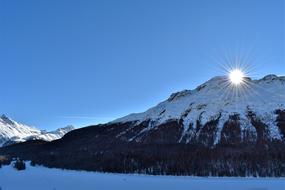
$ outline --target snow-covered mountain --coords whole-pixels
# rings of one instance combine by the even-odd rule
[[[55,167],[69,169],[123,173],[130,173],[134,172],[152,174],[212,176],[256,176],[285,177],[285,77],[280,77],[273,75],[269,75],[256,81],[249,78],[243,78],[243,83],[239,85],[232,84],[228,77],[215,77],[193,90],[186,90],[172,94],[169,98],[143,113],[132,114],[109,123],[77,129],[66,134],[59,141],[47,142],[32,141],[28,143],[18,143],[17,145],[0,148],[0,155],[7,155],[12,158],[19,157],[25,160],[32,160],[36,163],[50,167]]]
[[[193,90],[186,90],[172,94],[167,100],[160,103],[156,106],[142,113],[132,114],[116,120],[110,123],[132,123],[131,127],[117,135],[118,138],[124,138],[129,141],[141,142],[154,140],[152,136],[156,136],[156,138],[161,138],[168,131],[162,132],[169,122],[177,121],[176,125],[172,127],[172,133],[177,136],[177,142],[182,143],[200,142],[211,146],[218,144],[221,140],[256,141],[259,137],[268,140],[282,140],[285,136],[285,76],[279,77],[275,75],[268,75],[263,78],[258,80],[253,80],[249,78],[244,78],[244,82],[238,86],[230,83],[229,79],[225,76],[213,78]],[[142,128],[141,124],[146,126]],[[131,134],[129,132],[137,131]]]
[[[47,141],[50,141],[58,139],[65,135],[68,132],[74,129],[74,127],[72,126],[66,126],[68,127],[58,129],[55,131],[48,132],[41,130],[22,124],[19,123],[9,118],[5,115],[0,116],[0,147],[3,146],[16,143],[34,139],[39,139]]]
[[[173,94],[166,100],[142,113],[131,114],[113,121],[105,125],[102,130],[106,130],[106,134],[113,142],[113,137],[117,140],[128,142],[155,143],[165,143],[202,144],[208,147],[212,147],[218,144],[263,143],[277,141],[285,142],[285,76],[268,75],[258,80],[253,80],[247,77],[243,79],[243,83],[239,85],[232,84],[227,76],[221,76],[213,78],[193,90],[185,90]],[[20,142],[29,139],[41,139],[49,141],[60,138],[67,132],[73,129],[73,127],[69,127],[52,132],[41,131],[37,129],[20,124],[2,115],[0,122],[0,145],[10,141]],[[100,135],[94,135],[100,139]]]

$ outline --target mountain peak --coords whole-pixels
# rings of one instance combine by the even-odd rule
[[[15,122],[4,114],[2,114],[0,118],[2,118],[0,119],[6,123],[11,125],[15,123]]]
[[[63,129],[74,130],[76,128],[72,125],[67,125],[66,127],[60,128]]]
[[[47,141],[50,141],[58,139],[65,135],[67,133],[75,129],[73,126],[69,126],[62,128],[58,129],[55,131],[47,132],[25,125],[16,122],[11,119],[4,114],[0,116],[0,147],[2,146],[6,146],[12,144],[18,143],[19,142],[23,142],[28,140],[39,139]]]
[[[0,118],[4,120],[4,119],[8,119],[8,117],[4,114],[3,113],[0,117]]]
[[[285,81],[285,76],[279,76],[275,74],[269,74],[259,79],[254,79],[254,81],[251,77],[245,76],[244,79],[246,81],[252,81],[256,82],[261,81],[269,81],[278,80]],[[229,77],[225,75],[223,76],[217,76],[213,77],[209,80],[202,84],[202,85],[209,84],[218,84],[216,83],[220,84],[222,82],[229,81]]]
[[[265,76],[260,80],[270,80],[278,78],[278,76],[274,74],[270,74]]]
[[[235,88],[231,85],[227,76],[220,76],[214,77],[193,90],[185,90],[178,92],[172,94],[167,100],[162,102],[146,111],[141,113],[132,114],[116,120],[110,123],[121,123],[132,122],[141,123],[150,121],[151,125],[155,125],[149,128],[149,130],[157,126],[162,125],[170,121],[176,120],[181,122],[184,128],[184,130],[181,136],[181,140],[184,139],[188,142],[192,133],[199,129],[200,126],[205,126],[207,122],[217,120],[217,133],[215,136],[215,143],[219,143],[221,136],[221,132],[226,121],[229,121],[230,118],[235,115],[239,118],[241,125],[241,130],[247,130],[242,127],[246,127],[250,130],[255,130],[249,120],[249,111],[254,113],[260,120],[262,122],[269,126],[268,128],[269,134],[272,138],[280,139],[282,136],[279,131],[278,127],[275,120],[276,114],[274,114],[277,109],[285,110],[285,84],[283,81],[285,77],[280,77],[270,74],[258,80],[253,80],[250,78],[245,78],[245,83]],[[149,131],[146,129],[142,133]]]
[[[258,81],[275,81],[273,80],[285,81],[285,76],[278,76],[274,74],[270,74],[263,77],[263,78]]]
[[[64,133],[64,134],[71,131],[75,129],[76,128],[72,125],[68,125],[65,127],[63,127],[56,130],[55,132],[60,133]]]

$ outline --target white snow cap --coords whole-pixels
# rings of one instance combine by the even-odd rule
[[[10,142],[23,142],[27,140],[34,139],[39,139],[49,141],[55,140],[60,138],[66,134],[68,132],[74,129],[76,129],[72,126],[66,126],[68,127],[58,129],[55,131],[48,132],[41,130],[22,124],[18,123],[10,118],[3,114],[0,118],[0,147],[4,145],[5,143]]]
[[[191,122],[195,126],[196,121],[199,117],[202,125],[208,121],[216,118],[220,116],[219,128],[223,127],[222,122],[227,120],[230,115],[238,114],[241,120],[246,121],[247,115],[249,110],[253,111],[256,115],[260,117],[264,123],[270,126],[270,133],[276,138],[281,138],[275,122],[276,118],[274,118],[276,114],[274,112],[278,109],[284,110],[285,100],[285,76],[268,75],[258,80],[253,80],[249,78],[244,78],[244,82],[239,86],[231,85],[227,76],[219,76],[211,79],[193,90],[185,90],[173,94],[166,100],[160,103],[156,106],[142,113],[131,114],[122,118],[117,119],[111,122],[112,123],[120,122],[123,123],[132,121],[141,122],[148,120],[154,121],[157,124],[161,124],[172,119],[183,119],[185,130],[186,132]],[[251,124],[241,123],[241,126],[246,126]]]

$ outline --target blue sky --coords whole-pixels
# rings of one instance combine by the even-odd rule
[[[165,99],[173,92],[193,88],[212,77],[223,73],[217,61],[226,56],[245,55],[250,56],[250,63],[254,68],[254,77],[260,77],[269,73],[285,74],[285,4],[283,0],[214,0],[102,0],[98,1],[46,0],[0,0],[0,74],[1,87],[0,96],[0,113],[4,113],[18,121],[45,129],[51,130],[69,124],[73,124],[78,127],[108,121],[132,112],[141,112]]]

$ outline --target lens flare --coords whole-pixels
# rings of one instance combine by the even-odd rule
[[[242,71],[243,70],[237,69],[233,69],[235,70],[230,71],[229,76],[229,80],[230,78],[231,83],[237,86],[241,84],[242,83],[243,83],[245,75],[244,74]]]

